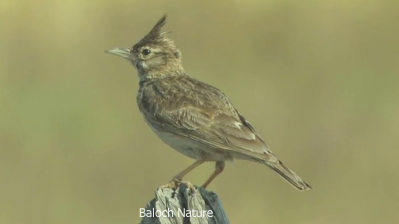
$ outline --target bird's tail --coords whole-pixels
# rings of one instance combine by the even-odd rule
[[[312,189],[312,187],[304,181],[296,174],[291,170],[285,166],[282,162],[278,160],[277,162],[270,162],[264,161],[263,163],[279,174],[280,176],[288,182],[294,187],[298,190],[300,191]]]

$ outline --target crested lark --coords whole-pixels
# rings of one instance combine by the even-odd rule
[[[277,158],[264,141],[255,131],[251,125],[238,111],[223,92],[216,88],[191,77],[185,72],[181,63],[181,53],[172,40],[168,39],[162,29],[166,22],[166,15],[164,15],[147,35],[131,48],[115,48],[105,52],[123,57],[128,60],[136,67],[140,81],[140,86],[137,97],[138,106],[146,121],[151,128],[162,141],[181,153],[197,161],[175,176],[174,179],[180,179],[199,165],[207,161],[216,161],[216,167],[214,172],[203,185],[205,189],[216,176],[222,172],[226,161],[237,159],[248,160],[264,164],[276,172],[293,186],[300,191],[312,188],[296,174],[288,168]]]

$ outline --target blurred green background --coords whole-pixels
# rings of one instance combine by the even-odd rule
[[[167,30],[183,53],[183,63],[187,72],[198,79],[219,87],[265,139],[273,151],[291,168],[313,186],[315,190],[299,193],[263,165],[242,161],[228,163],[224,173],[215,180],[209,189],[219,194],[231,223],[366,224],[399,222],[399,150],[399,76],[399,12],[398,1],[377,0],[365,1],[346,0],[330,1],[254,1],[107,1],[1,0],[0,5],[0,224],[139,223],[139,209],[153,198],[155,189],[193,162],[162,143],[144,122],[136,104],[138,80],[135,70],[126,60],[103,53],[108,48],[133,45],[145,35],[165,12],[169,15]],[[213,172],[214,164],[208,163],[195,170],[185,178],[199,186]]]

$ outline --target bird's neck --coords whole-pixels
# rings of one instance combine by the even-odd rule
[[[148,70],[139,70],[138,73],[140,81],[141,82],[151,81],[170,77],[181,76],[186,75],[186,73],[182,65],[181,64],[177,64],[173,66],[168,65],[162,66]]]

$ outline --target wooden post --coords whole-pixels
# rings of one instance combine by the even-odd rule
[[[155,198],[149,202],[145,208],[140,210],[140,217],[144,217],[139,224],[190,224],[188,223],[197,224],[229,224],[229,221],[220,201],[218,197],[215,193],[206,190],[202,188],[195,187],[190,183],[185,181],[181,181],[176,188],[171,187],[171,185],[165,185],[156,189],[155,194]]]

